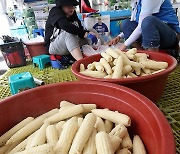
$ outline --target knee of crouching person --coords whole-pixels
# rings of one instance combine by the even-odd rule
[[[148,28],[151,28],[153,25],[154,23],[155,25],[156,17],[152,16],[147,16],[149,17],[144,18],[141,25],[142,30],[144,30]]]

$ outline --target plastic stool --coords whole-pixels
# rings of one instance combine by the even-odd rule
[[[33,63],[35,67],[37,63],[38,65],[40,70],[44,69],[45,68],[45,64],[48,63],[52,62],[50,60],[50,56],[48,55],[41,55],[33,57]]]
[[[34,29],[33,32],[34,37],[35,39],[37,33],[39,35],[43,37],[44,37],[44,29]]]
[[[33,78],[30,72],[24,72],[24,73],[12,75],[13,76],[9,76],[9,82],[10,88],[12,95],[13,95],[17,94],[20,89],[27,88],[33,88],[35,87],[35,83]]]

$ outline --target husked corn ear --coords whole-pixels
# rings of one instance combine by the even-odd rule
[[[96,78],[102,78],[106,76],[108,74],[106,72],[94,71],[88,70],[86,70],[82,72],[79,72],[84,75]]]
[[[49,125],[49,122],[45,122],[41,127],[36,133],[32,140],[31,145],[30,143],[30,147],[34,147],[45,144],[46,140],[46,130]]]
[[[124,136],[121,144],[122,148],[125,148],[132,149],[133,145],[132,146],[132,141],[130,137],[128,131],[125,136]]]
[[[109,136],[106,132],[100,132],[96,134],[96,142],[97,154],[114,154],[113,149]]]
[[[68,154],[66,153],[68,153],[70,148],[75,135],[78,129],[78,124],[77,119],[76,117],[72,117],[72,118],[68,120],[64,126],[64,127],[61,134],[58,142],[56,148],[56,153]]]
[[[77,154],[81,153],[84,147],[90,136],[91,135],[94,128],[94,126],[96,122],[96,116],[94,114],[90,113],[86,115],[74,139],[71,147],[70,150],[69,154]]]
[[[131,153],[127,148],[123,148],[125,149],[122,149],[115,153],[118,154],[131,154]]]
[[[105,123],[105,128],[107,133],[111,133],[109,132],[113,129],[113,125],[114,125],[111,121],[107,120],[105,120],[104,125]]]
[[[95,70],[95,66],[93,62],[92,64],[88,64],[87,69],[89,70],[93,70],[91,71]]]
[[[29,149],[26,149],[25,151],[14,153],[17,154],[50,154],[54,153],[54,148],[52,144],[44,144],[42,145],[38,145],[40,146],[33,147]]]
[[[60,108],[63,107],[68,106],[72,106],[76,105],[68,101],[64,100],[60,102]]]
[[[154,74],[159,73],[165,70],[166,69],[160,69],[162,70],[155,71],[151,74]]]
[[[85,71],[85,67],[84,64],[81,63],[80,66],[80,72]]]
[[[63,121],[61,121],[57,123],[56,126],[57,131],[58,135],[58,137],[59,137],[62,131],[63,127],[63,125],[67,122]]]
[[[128,53],[125,53],[126,55],[130,60],[134,60],[136,56],[132,54]]]
[[[137,75],[131,72],[129,72],[128,75],[133,78],[135,77],[139,77]]]
[[[128,50],[126,53],[135,55],[137,53],[137,49],[135,48],[131,48],[133,49]]]
[[[96,150],[97,152],[96,148],[95,139],[97,132],[95,128],[94,128],[92,133],[91,136],[90,136],[88,141],[83,150],[83,154],[96,154]]]
[[[112,70],[110,65],[103,57],[102,59],[101,57],[100,62],[103,66],[105,68],[105,72],[106,71],[108,75],[112,74]],[[104,77],[105,77],[105,76],[104,75]]]
[[[113,151],[114,153],[116,151],[122,141],[122,139],[114,135],[109,135],[110,140],[112,145]]]
[[[108,53],[102,52],[101,55],[107,62],[112,62],[113,60],[113,59]]]
[[[111,48],[109,48],[106,50],[106,54],[107,53],[114,58],[118,58],[119,56],[119,54]]]
[[[58,109],[54,109],[52,110],[51,110],[48,112],[36,118],[25,126],[15,133],[7,142],[7,144],[12,144],[13,142],[17,142],[16,141],[25,139],[25,138],[40,128],[44,122],[45,119],[50,116],[53,115],[59,111]]]
[[[123,75],[124,75],[132,71],[132,67],[129,65],[127,65],[123,67]]]
[[[144,73],[149,74],[151,74],[151,70],[146,68],[144,68],[142,69]]]
[[[51,144],[56,145],[58,141],[58,133],[56,128],[55,125],[49,125],[46,130],[46,135],[47,143],[53,143]]]
[[[125,126],[129,126],[131,125],[131,121],[130,117],[124,114],[118,112],[114,112],[109,110],[99,109],[93,109],[92,112],[93,113],[98,116],[102,118],[110,121],[114,123],[120,124],[124,124]]]
[[[106,132],[104,121],[99,117],[97,117],[96,122],[94,127],[96,128],[97,132],[102,132],[100,131]]]
[[[117,60],[113,75],[112,76],[113,79],[117,79],[122,77],[123,71],[123,60],[122,56],[119,56]]]
[[[69,107],[69,108],[62,111],[58,113],[57,113],[54,115],[48,118],[47,117],[47,121],[50,121],[51,125],[53,123],[55,123],[59,121],[64,120],[71,117],[75,116],[83,112],[84,110],[82,105],[74,105],[76,106]]]
[[[102,64],[99,62],[95,62],[95,66],[96,70],[100,72],[104,72],[104,68]]]
[[[134,135],[133,142],[133,154],[146,154],[146,151],[143,143],[141,139],[137,134],[135,137]]]
[[[5,145],[5,144],[7,141],[9,139],[18,131],[22,128],[29,123],[35,119],[33,117],[29,117],[25,119],[16,125],[0,137],[0,146]]]
[[[84,109],[83,113],[87,114],[88,113],[92,111],[90,110],[96,109],[97,105],[96,107],[96,104],[82,104],[82,105]]]
[[[84,109],[83,113],[87,113],[91,112],[92,109],[96,109],[96,104],[81,104],[79,105],[83,105],[82,106]],[[60,107],[63,109],[67,109],[71,106],[75,106],[76,105],[66,101],[61,101],[60,103]],[[61,112],[61,109],[60,110]]]
[[[15,148],[21,141],[20,139],[19,141],[17,141],[11,144],[10,145],[4,154],[9,154],[11,150]]]
[[[108,134],[113,135],[120,137],[122,139],[127,133],[127,129],[124,125],[120,124],[121,125],[117,125],[113,130],[112,128],[112,131]]]
[[[4,146],[0,147],[0,154],[4,154],[8,149],[11,145],[2,145]]]
[[[84,118],[78,118],[78,126],[80,129],[81,124],[82,126],[83,119]]]
[[[26,139],[19,144],[9,152],[9,154],[13,154],[17,152],[24,151],[26,147],[27,143],[29,139],[28,138]]]
[[[155,70],[166,69],[168,67],[168,63],[166,62],[159,62],[151,60],[147,60],[145,61],[146,60],[139,62],[147,68]]]
[[[28,140],[26,146],[25,150],[26,149],[31,148],[31,143],[34,137],[39,130],[39,129],[27,138]],[[21,151],[22,151],[22,150],[21,149]]]

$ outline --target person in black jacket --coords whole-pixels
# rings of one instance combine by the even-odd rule
[[[48,50],[50,54],[58,55],[62,55],[62,56],[71,54],[76,60],[83,58],[80,48],[82,45],[87,44],[87,39],[88,33],[90,33],[97,36],[95,33],[84,30],[83,26],[82,26],[80,21],[75,10],[75,5],[76,7],[79,3],[75,0],[56,0],[56,6],[51,9],[46,23],[45,34],[45,46],[47,50]]]

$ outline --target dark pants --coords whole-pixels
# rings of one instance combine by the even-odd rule
[[[146,17],[142,22],[141,28],[142,30],[142,34],[140,38],[136,41],[142,43],[142,47],[146,49],[148,48],[152,48],[169,49],[173,49],[178,44],[178,40],[175,32],[172,28],[157,18],[153,16],[148,16],[150,17]],[[125,39],[128,39],[132,33],[136,28],[138,25],[138,23],[134,21],[129,21],[131,20],[127,19],[123,21],[122,26],[122,30],[125,36]]]

